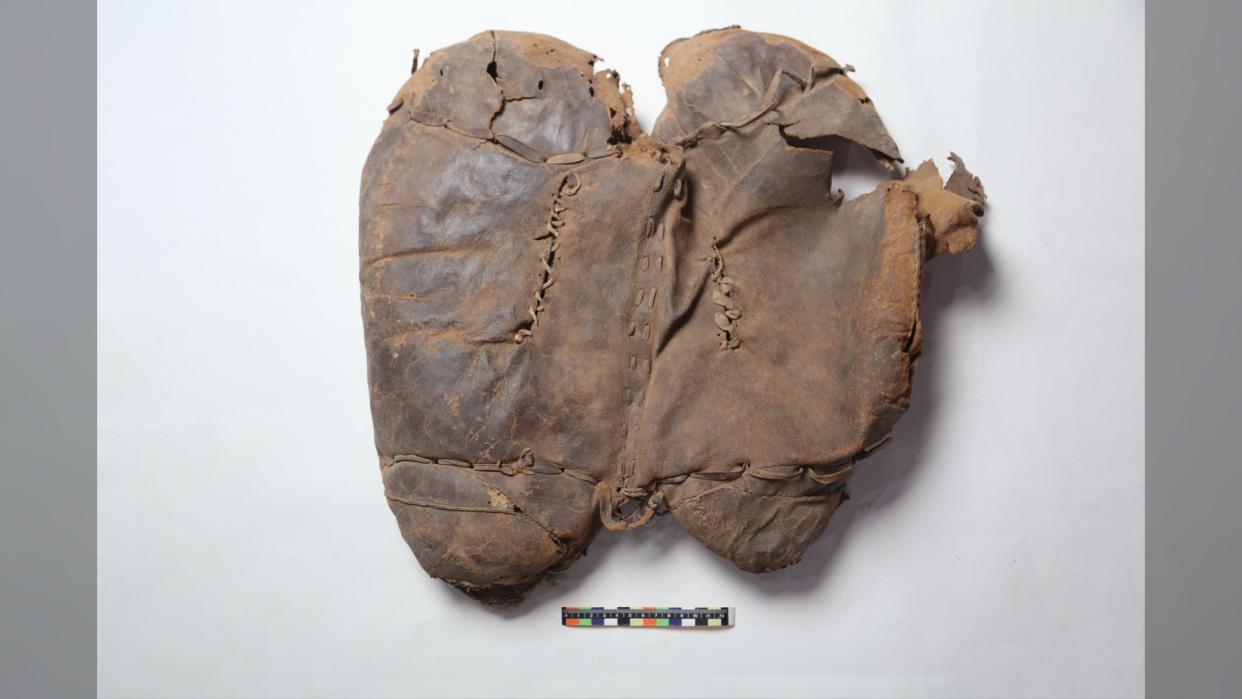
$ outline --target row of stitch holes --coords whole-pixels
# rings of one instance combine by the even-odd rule
[[[633,504],[645,499],[647,507],[653,511],[661,510],[664,504],[664,494],[658,491],[651,493],[642,488],[620,487],[617,492],[626,500],[615,512],[625,519],[632,515],[635,507],[641,507]],[[649,310],[654,308],[658,287],[653,286],[649,289],[641,288],[635,302],[635,307],[641,314],[645,302]],[[647,220],[646,238],[663,241],[665,233],[665,224],[652,217]],[[680,199],[684,190],[683,178],[674,175],[672,194],[675,199]],[[623,482],[633,477],[637,464],[632,460],[623,467],[621,475]],[[661,170],[652,191],[658,192],[664,188],[668,171]],[[626,406],[632,406],[635,402],[635,391],[626,381]],[[641,318],[633,317],[626,335],[634,337]],[[645,341],[651,337],[651,324],[643,321],[641,337]],[[642,257],[642,273],[651,271],[650,252]],[[630,370],[637,371],[638,355],[630,352],[628,363]],[[652,368],[651,361],[648,357],[642,361],[643,374],[650,374]],[[624,418],[621,425],[623,439],[628,438],[629,427]],[[664,256],[659,254],[656,270],[662,273],[664,266]],[[660,161],[663,165],[668,163],[668,157],[662,154]],[[641,403],[642,388],[640,389],[637,402]]]

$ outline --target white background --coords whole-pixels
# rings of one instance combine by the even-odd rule
[[[99,683],[101,696],[190,697],[537,695],[851,696],[1137,696],[1143,692],[1143,6],[1139,2],[939,3],[630,3],[406,2],[385,3],[104,2],[99,11]],[[492,27],[549,33],[601,55],[633,85],[639,117],[648,128],[664,103],[655,58],[671,39],[731,23],[794,36],[853,66],[910,163],[956,150],[983,179],[991,198],[979,249],[930,263],[924,304],[926,345],[911,407],[888,450],[862,464],[852,497],[800,565],[762,577],[738,572],[665,520],[630,534],[604,532],[557,586],[542,586],[517,612],[490,611],[423,573],[402,541],[383,497],[371,436],[356,267],[357,198],[361,168],[391,98],[408,74],[411,48],[428,52]],[[561,604],[581,604],[730,604],[739,608],[737,628],[723,632],[572,630],[558,626]]]

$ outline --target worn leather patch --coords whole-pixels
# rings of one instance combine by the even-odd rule
[[[947,185],[930,160],[906,173],[897,146],[848,67],[791,38],[727,28],[672,42],[659,59],[669,102],[650,135],[642,132],[616,71],[594,71],[595,56],[549,36],[493,31],[431,54],[399,90],[364,169],[360,205],[360,279],[375,437],[387,500],[408,543],[424,569],[487,604],[515,604],[537,582],[581,556],[601,525],[625,531],[668,512],[693,536],[746,571],[765,572],[793,564],[829,524],[854,465],[878,448],[908,405],[914,369],[922,347],[919,305],[922,268],[935,254],[968,251],[974,244],[986,194],[958,157]],[[835,154],[854,143],[892,171],[892,179],[849,201],[831,187]]]

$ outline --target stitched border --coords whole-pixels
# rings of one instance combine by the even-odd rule
[[[387,468],[400,463],[414,463],[418,464],[450,466],[482,472],[498,472],[508,476],[540,474],[538,475],[556,475],[563,474],[593,484],[597,483],[596,479],[583,472],[548,462],[536,460],[531,449],[525,449],[517,459],[511,461],[479,462],[470,462],[447,458],[435,458],[414,454],[400,454],[393,457],[392,462],[383,468]]]
[[[655,516],[670,511],[660,486],[667,484],[680,484],[689,478],[720,481],[722,486],[738,487],[733,482],[745,475],[766,480],[795,480],[804,475],[824,486],[843,481],[853,472],[855,464],[887,446],[892,438],[886,438],[875,446],[861,451],[842,464],[834,466],[826,473],[819,472],[823,465],[754,466],[744,463],[729,471],[700,471],[659,479],[644,487],[614,487],[607,481],[598,481],[586,473],[547,462],[537,461],[529,448],[513,461],[471,462],[446,458],[437,459],[414,454],[395,455],[392,462],[381,467],[386,469],[398,463],[449,466],[484,472],[499,472],[507,476],[535,474],[554,475],[563,474],[594,485],[599,502],[600,517],[607,529],[627,530],[643,526]],[[517,509],[447,505],[397,496],[385,490],[388,499],[410,505],[460,511],[506,514],[525,514]],[[823,496],[783,496],[747,491],[757,496],[812,498]],[[631,502],[640,503],[634,510],[625,513],[621,509]],[[559,545],[559,539],[545,526],[548,532]]]
[[[725,274],[723,257],[718,247],[714,243],[712,246],[713,254],[707,259],[713,263],[711,279],[715,286],[712,292],[712,302],[721,308],[714,316],[715,325],[718,329],[721,340],[720,346],[722,350],[733,350],[740,346],[740,340],[738,336],[736,322],[742,316],[736,298],[732,295],[734,288],[734,280]]]
[[[553,199],[545,229],[535,236],[535,240],[547,239],[548,245],[544,254],[539,258],[543,269],[534,296],[534,302],[527,310],[531,320],[527,326],[521,328],[515,333],[514,342],[519,344],[532,335],[539,323],[540,313],[546,311],[545,296],[547,291],[555,282],[553,266],[560,243],[559,237],[561,229],[565,223],[561,216],[567,209],[563,199],[576,195],[582,186],[577,172],[571,172],[563,178]]]

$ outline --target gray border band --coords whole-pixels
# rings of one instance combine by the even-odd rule
[[[95,509],[96,283],[96,14],[93,2],[50,2],[3,3],[0,13],[0,84],[4,88],[0,118],[0,218],[4,237],[0,254],[0,316],[5,324],[0,350],[0,439],[5,455],[0,474],[0,697],[93,697],[96,683]]]
[[[1242,373],[1236,357],[1242,338],[1242,295],[1239,291],[1242,240],[1237,213],[1242,105],[1236,74],[1242,62],[1242,4],[1218,3],[1210,13],[1199,3],[1150,3],[1147,9],[1147,249],[1147,390],[1147,693],[1149,697],[1236,697],[1242,689],[1242,511],[1242,425]]]

